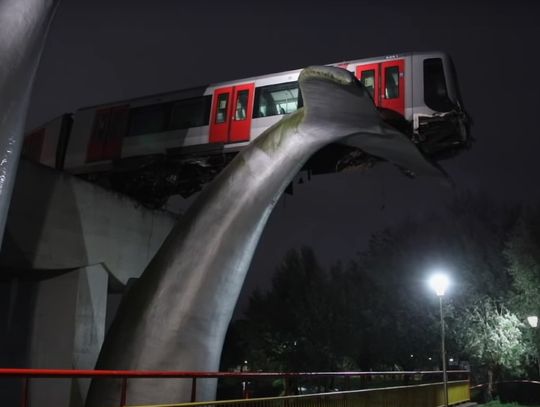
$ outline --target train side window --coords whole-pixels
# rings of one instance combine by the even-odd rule
[[[385,68],[385,99],[394,99],[399,97],[399,66],[391,66]]]
[[[130,110],[129,129],[127,133],[128,137],[137,135],[161,132],[166,129],[170,114],[172,104],[168,103],[167,103],[153,105],[140,107]]]
[[[279,84],[256,88],[255,95],[255,100],[253,116],[255,118],[265,117],[292,113],[304,105],[298,85],[298,81]]]
[[[229,93],[223,93],[218,96],[217,112],[216,114],[215,123],[218,124],[223,123],[227,121],[227,109]]]
[[[242,90],[237,93],[236,99],[235,120],[239,121],[240,120],[245,120],[247,119],[247,115],[248,101],[249,91],[247,90]]]
[[[262,88],[256,88],[255,95],[255,101],[254,106],[253,117],[256,118],[271,116],[278,114],[275,109],[275,104],[272,99],[270,94]]]
[[[454,106],[448,95],[445,75],[441,58],[430,58],[424,60],[424,101],[428,107],[436,111],[445,112],[451,110]]]
[[[179,129],[183,129],[208,125],[210,112],[211,100],[211,96],[204,96],[174,102],[171,109],[171,114],[168,129],[170,130]]]
[[[375,70],[366,70],[361,72],[361,82],[366,89],[367,89],[373,99],[374,95],[375,87]]]

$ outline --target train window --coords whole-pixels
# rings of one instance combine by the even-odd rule
[[[445,112],[451,110],[454,106],[448,96],[445,75],[441,58],[424,59],[424,101],[428,107],[436,111],[441,111]]]
[[[136,108],[131,110],[129,128],[127,136],[135,136],[143,134],[162,132],[166,128],[171,108],[171,103],[163,103],[165,104],[160,104]]]
[[[247,90],[242,90],[237,93],[236,102],[235,116],[235,120],[245,120],[247,117],[248,99],[249,91]]]
[[[173,102],[168,130],[181,129],[203,126],[209,124],[209,118],[211,102],[211,95]]]
[[[391,66],[386,68],[385,69],[385,98],[390,99],[399,98],[399,66]]]
[[[361,72],[361,82],[368,91],[373,99],[374,95],[375,85],[375,70],[366,70]]]
[[[298,82],[297,81],[273,85],[256,88],[255,97],[255,101],[253,117],[255,118],[272,116],[291,113],[303,106],[302,96],[298,86]]]
[[[223,93],[218,96],[217,112],[216,114],[215,123],[218,124],[223,123],[227,121],[227,109],[229,93]]]

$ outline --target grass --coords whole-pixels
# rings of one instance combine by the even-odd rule
[[[527,405],[519,404],[515,402],[509,403],[503,403],[498,400],[493,400],[489,402],[484,404],[481,404],[481,406],[486,407],[540,407],[540,406],[536,405]]]

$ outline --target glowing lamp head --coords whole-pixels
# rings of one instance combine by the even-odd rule
[[[444,274],[440,273],[436,273],[438,274],[435,274],[430,278],[429,283],[430,287],[435,291],[437,296],[442,296],[446,293],[445,292],[449,285],[449,281],[448,277]]]
[[[528,322],[531,327],[536,328],[538,324],[538,316],[528,316],[527,319]]]

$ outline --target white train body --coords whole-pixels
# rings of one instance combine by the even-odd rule
[[[303,105],[297,82],[301,69],[261,76],[79,109],[72,116],[64,115],[35,130],[27,137],[24,152],[36,161],[77,174],[109,171],[116,165],[138,158],[156,155],[200,157],[237,151],[287,114]],[[403,54],[331,64],[352,71],[370,92],[384,119],[402,130],[412,138],[427,155],[435,156],[458,150],[467,145],[469,140],[466,116],[462,109],[458,88],[449,56],[440,52]]]

